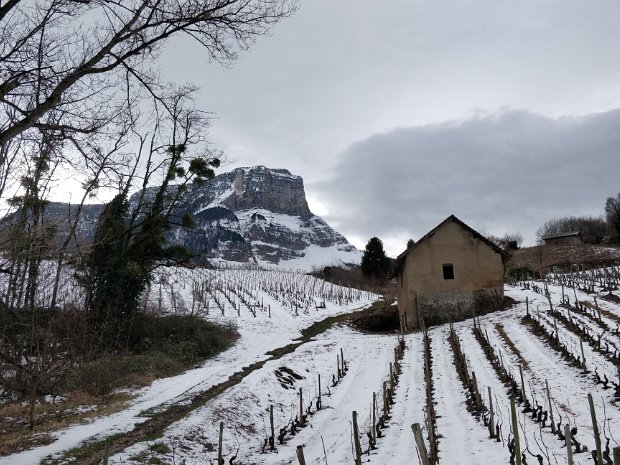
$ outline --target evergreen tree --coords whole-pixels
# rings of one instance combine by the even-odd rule
[[[413,239],[409,239],[407,242],[407,244],[406,248],[408,249],[414,246],[415,245],[415,241]]]
[[[374,278],[382,281],[386,279],[389,270],[390,262],[384,250],[382,241],[376,237],[372,237],[367,244],[361,262],[361,270],[363,275],[368,278]]]
[[[87,265],[87,283],[88,307],[95,322],[111,321],[117,322],[132,306],[131,299],[127,299],[131,286],[130,280],[131,273],[127,254],[126,241],[129,230],[127,222],[129,208],[126,193],[116,195],[104,209],[98,223],[91,253],[88,258]]]

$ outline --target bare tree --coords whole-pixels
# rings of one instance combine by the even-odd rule
[[[0,4],[0,181],[10,178],[12,155],[21,138],[28,132],[44,130],[63,138],[87,136],[105,131],[108,127],[124,121],[136,94],[145,93],[160,101],[166,86],[161,84],[157,73],[150,66],[168,40],[177,35],[190,36],[202,45],[208,58],[226,64],[235,59],[238,50],[248,48],[257,36],[264,34],[277,22],[296,10],[295,0],[11,0]],[[52,111],[56,117],[48,121],[43,117]]]
[[[615,196],[609,197],[606,201],[605,210],[607,222],[608,225],[610,238],[616,242],[620,242],[620,193]]]

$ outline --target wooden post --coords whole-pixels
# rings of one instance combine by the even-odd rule
[[[299,399],[300,397],[299,404],[299,422],[302,427],[304,424],[303,402],[303,396],[302,389],[300,386],[299,391]]]
[[[299,463],[299,465],[306,465],[305,459],[303,451],[303,446],[299,445],[298,445],[296,449],[297,456]]]
[[[472,380],[474,389],[475,397],[476,404],[479,411],[482,410],[482,406],[481,397],[478,387],[475,372],[472,371]]]
[[[519,368],[521,383],[521,387],[523,400],[524,402],[527,400],[525,383],[524,382],[523,370],[521,365],[520,363]]]
[[[579,309],[579,302],[577,297],[576,290],[575,286],[573,286],[574,295],[575,299],[575,308],[578,309]],[[601,461],[600,463],[602,463]]]
[[[553,409],[550,394],[550,392],[547,379],[545,379],[545,383],[548,402],[549,408],[549,413],[551,425],[551,430],[555,435],[555,426],[553,414]]]
[[[321,376],[322,375],[318,374],[318,397],[317,410],[321,409],[322,405],[322,400],[321,395],[322,397],[321,382]]]
[[[512,425],[514,441],[515,451],[515,455],[516,465],[521,465],[521,454],[519,437],[518,426],[519,428],[518,420],[515,403],[514,395],[511,399],[511,407]]]
[[[557,320],[554,315],[554,327],[556,335],[556,341],[558,344],[559,346],[559,333],[557,325]]]
[[[390,379],[390,388],[393,392],[394,386],[394,378],[393,369],[393,365],[390,361],[389,367]]]
[[[388,410],[387,390],[387,383],[385,380],[383,383],[383,412],[384,420],[386,420],[388,415],[387,408]]]
[[[341,377],[340,361],[340,357],[338,353],[337,355],[337,376],[339,381]]]
[[[419,423],[415,423],[411,426],[414,436],[414,437],[418,450],[422,463],[422,465],[430,465],[428,454],[424,441]]]
[[[571,436],[571,432],[569,424],[567,422],[564,429],[566,446],[567,450],[567,455],[568,465],[573,465],[573,456],[572,449]]]
[[[372,425],[371,429],[373,442],[376,442],[377,435],[376,426],[377,425],[376,420],[376,394],[377,393],[373,392],[372,409]]]
[[[529,299],[526,295],[526,313],[527,317],[531,316],[529,314]]]
[[[580,346],[582,358],[582,367],[585,371],[586,369],[586,360],[584,351],[583,342],[582,338],[580,336]]]
[[[219,434],[218,453],[218,465],[224,465],[223,454],[222,456],[223,435],[224,423],[220,422]]]
[[[270,319],[271,317],[271,313],[270,304],[268,304],[268,315]]]
[[[489,386],[488,385],[489,407],[489,430],[490,438],[494,438],[495,436],[494,415],[494,409],[493,404],[491,387]]]
[[[345,363],[344,359],[343,350],[344,349],[340,348],[340,357],[342,368],[342,373],[344,377],[345,369]]]
[[[353,426],[354,441],[355,453],[355,465],[361,465],[361,449],[358,430],[357,417],[357,412],[353,410],[352,414]]]
[[[620,447],[617,447],[613,449],[613,461],[614,465],[620,465]]]
[[[104,452],[102,465],[108,465],[109,455],[109,450],[110,444],[109,446],[109,441],[106,439],[104,443]]]
[[[600,436],[599,432],[598,425],[596,418],[596,414],[592,396],[589,392],[588,396],[588,400],[590,408],[591,416],[596,447],[597,461],[598,464],[603,464],[602,452]]]
[[[270,405],[269,413],[270,415],[270,425],[271,435],[269,439],[270,446],[272,450],[275,449],[275,431],[274,422],[273,409],[273,405]]]

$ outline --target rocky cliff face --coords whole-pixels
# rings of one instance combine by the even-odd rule
[[[271,169],[261,166],[247,168],[241,168],[219,175],[209,183],[191,190],[185,202],[179,207],[179,213],[190,212],[194,217],[197,227],[190,231],[178,229],[171,232],[175,241],[182,243],[195,253],[197,262],[204,261],[254,263],[264,266],[275,265],[282,267],[306,269],[334,264],[359,263],[361,253],[322,219],[311,212],[306,201],[302,178],[282,169]]]
[[[362,254],[321,218],[312,214],[307,204],[302,178],[282,169],[270,169],[263,166],[240,168],[219,175],[201,186],[193,186],[175,211],[175,215],[192,214],[197,226],[192,229],[173,228],[168,235],[168,241],[183,245],[192,251],[196,264],[256,264],[262,266],[305,270],[332,265],[359,264]],[[87,210],[87,214],[80,223],[80,236],[86,240],[92,239],[101,205],[90,205]],[[51,216],[67,218],[68,205],[64,204],[51,204],[48,210]]]

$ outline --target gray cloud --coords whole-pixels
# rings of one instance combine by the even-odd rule
[[[397,238],[418,238],[449,215],[454,214],[477,229],[496,234],[520,231],[527,242],[533,242],[535,231],[544,221],[553,217],[569,215],[601,215],[606,198],[620,190],[620,110],[580,117],[549,118],[527,112],[506,111],[456,122],[396,129],[353,144],[341,154],[330,179],[312,184],[308,187],[329,209],[328,219],[346,235],[365,239],[377,235],[385,240],[392,253],[399,252]]]
[[[200,105],[217,116],[209,138],[234,159],[234,166],[257,164],[285,168],[305,178],[308,193],[330,206],[330,221],[358,245],[376,233],[399,244],[409,236],[418,237],[453,211],[474,226],[495,233],[520,230],[530,242],[539,223],[552,216],[600,212],[606,196],[619,189],[612,175],[619,170],[615,156],[617,113],[554,120],[546,118],[606,112],[620,107],[620,63],[617,46],[620,41],[620,2],[613,0],[586,2],[582,0],[499,2],[495,0],[389,0],[378,2],[351,0],[301,0],[298,14],[276,26],[270,36],[262,37],[228,70],[205,61],[203,51],[189,39],[174,42],[160,59],[163,75],[177,81],[191,80],[201,86]],[[526,112],[506,111],[496,114],[498,108],[522,109]],[[436,124],[457,119],[462,123]]]
[[[480,109],[493,112],[502,107],[519,108],[546,115],[584,114],[620,107],[620,61],[618,57],[620,2],[603,0],[593,3],[580,0],[499,2],[495,0],[389,0],[378,2],[352,0],[301,0],[298,13],[274,27],[271,36],[261,37],[229,70],[206,62],[203,50],[189,39],[173,42],[161,60],[164,75],[181,82],[189,79],[201,86],[200,103],[205,110],[213,111],[217,117],[210,138],[243,165],[258,163],[286,167],[312,181],[323,178],[334,156],[355,141],[399,127],[458,119]]]

